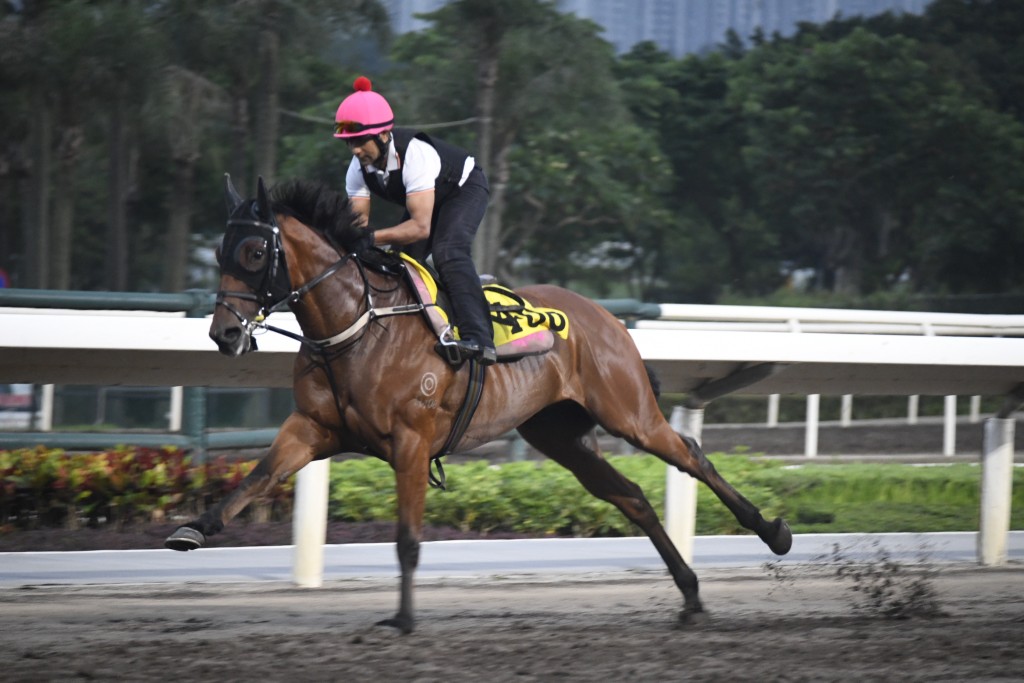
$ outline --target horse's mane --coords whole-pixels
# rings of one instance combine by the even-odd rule
[[[329,241],[349,250],[364,231],[357,223],[357,215],[351,208],[347,197],[321,183],[303,180],[291,180],[273,187],[270,193],[274,211],[291,216],[325,235]]]
[[[348,197],[319,182],[296,179],[275,186],[270,193],[273,211],[288,215],[323,234],[332,245],[350,251],[366,233],[358,220],[359,216],[352,210]],[[375,269],[393,273],[402,261],[397,254],[375,248],[367,252],[359,253],[359,259]]]

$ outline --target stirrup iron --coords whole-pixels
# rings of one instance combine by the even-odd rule
[[[451,365],[458,365],[462,363],[464,359],[462,357],[450,325],[443,330],[434,349]]]

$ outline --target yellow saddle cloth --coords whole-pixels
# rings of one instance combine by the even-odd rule
[[[537,355],[547,352],[554,345],[554,334],[567,340],[569,331],[569,320],[563,311],[550,308],[536,307],[512,290],[500,285],[491,284],[483,286],[485,297],[490,305],[490,313],[496,350],[499,360],[512,360],[528,355]],[[426,310],[427,317],[439,338],[449,329],[449,316],[438,303],[438,285],[429,270],[416,260],[404,254],[400,254],[406,265],[406,272],[421,303],[428,306]],[[458,329],[452,329],[454,335],[458,338]]]

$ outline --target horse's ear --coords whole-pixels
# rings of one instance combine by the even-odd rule
[[[233,214],[234,212],[244,201],[235,188],[231,180],[230,174],[225,173],[225,198],[229,215]]]
[[[273,215],[268,193],[262,176],[258,177],[257,200],[257,207],[260,215],[265,221],[272,222]]]

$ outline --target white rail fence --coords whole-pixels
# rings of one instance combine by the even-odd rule
[[[686,406],[673,413],[673,426],[700,439],[704,404],[732,392],[770,396],[779,394],[989,396],[1006,396],[1003,410],[987,420],[983,447],[982,514],[978,545],[979,561],[985,565],[1006,563],[1014,432],[1013,413],[1024,400],[1024,316],[1002,316],[720,306],[663,305],[659,321],[638,321],[631,333],[642,356],[659,373],[664,391],[687,394]],[[207,338],[208,320],[105,311],[13,311],[0,309],[0,383],[162,386],[289,387],[296,342],[280,336],[263,336],[258,353],[231,360],[220,355]],[[326,516],[327,461],[322,461],[299,472],[296,497],[296,583],[318,586],[322,567],[323,524]],[[667,527],[686,558],[691,559],[695,509],[694,480],[670,469],[666,508]],[[282,328],[295,325],[284,316],[274,319]]]
[[[660,304],[661,315],[658,319],[637,321],[635,328],[683,331],[712,331],[851,334],[974,337],[1024,337],[1024,315],[1003,315],[886,311],[849,309],[816,309],[785,307],[732,306],[686,304]],[[821,394],[811,393],[806,396],[804,456],[817,456]],[[950,456],[956,454],[957,395],[946,395],[944,399],[943,422],[943,455]],[[840,409],[840,424],[845,427],[853,423],[853,394],[842,394]],[[768,398],[766,424],[771,427],[778,426],[780,394],[771,394]],[[907,396],[907,423],[913,425],[919,422],[919,394]],[[969,396],[969,418],[972,423],[980,422],[981,395]]]

